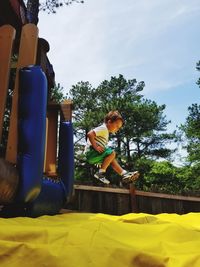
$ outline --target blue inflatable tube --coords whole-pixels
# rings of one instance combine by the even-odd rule
[[[20,182],[19,187],[18,198],[20,201],[27,202],[34,200],[39,195],[41,188],[43,172],[45,145],[46,123],[47,90],[47,79],[40,66],[29,66],[20,70],[19,77],[19,129],[18,164]]]
[[[27,212],[27,216],[34,217],[36,217],[44,215],[54,215],[59,213],[65,202],[65,188],[61,180],[54,180],[50,178],[46,177],[44,177],[42,183],[41,191],[39,195],[34,201],[30,203],[26,210]]]
[[[66,195],[67,195],[72,192],[74,180],[74,154],[73,133],[73,126],[71,121],[63,122],[62,120],[60,124],[59,137],[59,144],[58,165],[58,173],[66,189]]]

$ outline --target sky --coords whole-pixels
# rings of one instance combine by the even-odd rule
[[[49,60],[53,65],[56,76],[56,82],[61,84],[66,92],[79,81],[89,81],[92,86],[96,87],[104,80],[110,80],[111,76],[123,75],[125,79],[134,79],[145,82],[145,88],[143,92],[144,98],[156,101],[158,105],[166,104],[164,113],[171,122],[168,128],[169,132],[175,130],[177,125],[184,123],[188,113],[187,109],[193,103],[199,103],[200,97],[200,89],[196,84],[200,74],[196,69],[196,64],[200,59],[200,29],[199,25],[200,13],[200,0],[194,0],[85,0],[84,4],[74,4],[58,9],[56,14],[48,14],[41,11],[39,17],[39,36],[46,39],[50,43]]]

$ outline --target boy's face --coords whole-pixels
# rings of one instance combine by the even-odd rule
[[[110,121],[110,119],[107,123],[107,127],[109,132],[112,133],[116,133],[122,126],[122,121],[119,119],[113,122]]]

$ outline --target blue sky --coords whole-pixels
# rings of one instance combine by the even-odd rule
[[[66,92],[79,81],[89,81],[94,87],[99,85],[102,80],[121,74],[127,79],[135,78],[139,81],[144,81],[146,85],[143,92],[144,97],[155,101],[159,104],[166,104],[166,111],[167,119],[172,121],[169,130],[174,130],[176,126],[184,122],[188,113],[187,108],[193,103],[199,103],[200,97],[200,88],[195,84],[200,75],[196,70],[196,64],[200,59],[200,29],[199,25],[200,11],[200,0],[194,0],[109,0],[85,0],[85,4],[74,4],[68,7],[60,8],[55,15],[41,12],[39,20],[39,35],[49,41],[51,47],[48,55],[56,74],[56,82],[61,84]]]

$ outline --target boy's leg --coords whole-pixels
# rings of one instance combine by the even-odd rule
[[[119,164],[117,160],[115,158],[111,163],[111,165],[114,171],[120,175],[122,175],[122,174],[124,170]]]
[[[130,172],[128,172],[122,168],[119,164],[115,158],[111,163],[111,165],[114,170],[115,171],[120,175],[122,176],[122,182],[127,183],[133,182],[134,181],[139,178],[139,174],[140,175],[138,171]]]
[[[112,163],[115,159],[116,153],[113,151],[111,154],[105,157],[101,166],[101,169],[105,171],[106,171],[109,165],[112,164]]]
[[[115,157],[115,152],[113,151],[112,153],[105,157],[102,164],[101,165],[100,170],[96,173],[95,173],[94,177],[96,178],[105,184],[109,184],[111,182],[105,178],[105,174],[108,167],[111,163]]]
[[[105,173],[107,168],[115,157],[115,152],[110,148],[106,148],[103,153],[100,153],[93,149],[93,148],[89,148],[91,149],[86,153],[86,158],[88,163],[93,164],[97,164],[100,166],[100,170],[96,173],[95,173],[94,177],[99,180],[103,183],[107,184],[111,183],[105,177]]]

